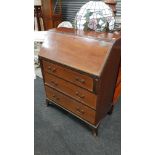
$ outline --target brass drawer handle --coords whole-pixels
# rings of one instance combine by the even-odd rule
[[[76,110],[78,113],[83,114],[85,113],[83,109],[82,111],[78,106],[76,109]]]
[[[76,77],[75,80],[81,83],[85,83],[85,80],[83,79],[78,78],[80,77]]]
[[[48,69],[51,70],[51,66],[48,66]]]
[[[50,82],[56,86],[59,84],[53,81]]]
[[[52,68],[51,66],[48,66],[48,70],[52,71],[50,72],[55,72],[56,70],[56,68]]]
[[[52,72],[55,72],[56,70],[56,68],[53,68]]]
[[[56,96],[55,95],[51,96],[55,98]]]
[[[81,110],[81,113],[84,114],[85,113],[84,110]]]
[[[76,95],[81,98],[85,98],[85,96],[84,95],[80,95],[78,91],[76,91]]]
[[[55,95],[51,96],[57,100],[60,100],[60,98]]]

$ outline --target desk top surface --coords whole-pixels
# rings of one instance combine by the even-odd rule
[[[96,76],[100,76],[102,70],[112,46],[117,39],[120,38],[120,34],[116,34],[98,33],[94,32],[86,33],[82,31],[78,32],[72,29],[64,29],[60,28],[62,29],[55,29],[48,31],[47,35],[42,46],[39,56],[53,61],[67,66],[87,73]]]

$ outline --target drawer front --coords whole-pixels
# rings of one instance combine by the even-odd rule
[[[45,86],[45,87],[47,98],[51,100],[65,108],[75,114],[79,116],[85,120],[91,123],[91,124],[95,124],[95,115],[97,113],[93,110],[72,99],[65,95],[64,95],[61,93],[47,86]]]
[[[79,86],[87,89],[91,91],[93,91],[93,79],[90,77],[86,75],[81,74],[77,72],[67,68],[65,68],[56,64],[48,62],[43,60],[43,67],[45,71],[52,74],[62,78],[75,84]]]
[[[55,76],[48,73],[46,73],[44,74],[45,80],[45,84],[46,84],[60,91],[61,91],[66,94],[74,98],[90,107],[94,109],[96,109],[96,99],[97,99],[96,95],[88,91],[66,81],[56,77]]]

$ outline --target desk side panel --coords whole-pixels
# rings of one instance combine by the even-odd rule
[[[104,67],[102,72],[101,77],[98,83],[98,95],[96,119],[96,124],[104,117],[105,117],[108,112],[110,109],[112,105],[115,88],[116,83],[117,79],[121,57],[121,39],[118,39],[113,46],[111,50],[107,59],[107,61]]]

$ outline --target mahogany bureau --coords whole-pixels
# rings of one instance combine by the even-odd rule
[[[44,83],[45,90],[46,94],[46,104],[48,105],[52,103],[62,108],[83,121],[89,125],[92,129],[94,135],[98,134],[97,133],[97,129],[100,123],[101,119],[105,117],[113,108],[112,104],[114,93],[115,86],[117,79],[120,61],[120,50],[121,38],[119,33],[107,33],[87,32],[71,29],[63,28],[55,29],[49,30],[43,44],[39,54],[39,58],[41,66]]]

